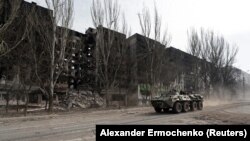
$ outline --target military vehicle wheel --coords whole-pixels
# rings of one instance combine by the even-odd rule
[[[183,107],[182,111],[184,112],[188,112],[189,110],[189,106],[188,102],[184,102],[183,104]]]
[[[195,101],[191,103],[191,109],[192,111],[196,111],[197,109],[197,101],[196,103]]]
[[[168,113],[170,111],[169,108],[163,108],[163,112],[166,113]]]
[[[174,105],[173,109],[175,113],[180,113],[182,111],[182,107],[181,103],[177,102],[174,104]]]
[[[156,107],[154,108],[157,113],[159,113],[163,110],[160,108],[159,108]]]
[[[202,110],[203,109],[203,105],[202,101],[199,101],[198,104],[198,110]]]

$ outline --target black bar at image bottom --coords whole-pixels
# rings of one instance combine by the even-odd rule
[[[181,139],[204,140],[210,140],[229,139],[227,138],[233,139],[237,139],[237,141],[246,140],[250,140],[249,136],[248,138],[248,134],[250,131],[250,125],[96,125],[96,141],[100,141],[106,139],[110,141],[114,141],[118,139],[147,139],[145,138],[154,139],[154,138],[161,139]]]

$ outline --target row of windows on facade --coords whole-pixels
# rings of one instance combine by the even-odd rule
[[[77,49],[75,48],[72,49],[76,52],[74,53],[72,53],[72,59],[70,64],[69,65],[70,69],[69,83],[68,81],[69,88],[75,88],[75,90],[78,86],[79,85],[84,82],[89,83],[90,83],[92,79],[91,78],[90,76],[93,70],[94,70],[93,61],[93,45],[90,45],[86,46],[85,50],[81,49],[77,52]],[[83,55],[85,56],[86,54],[86,59],[84,59]]]

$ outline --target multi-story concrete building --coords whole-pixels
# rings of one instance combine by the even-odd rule
[[[189,90],[196,90],[198,81],[195,75],[195,66],[197,61],[201,61],[200,59],[173,47],[166,48],[164,45],[152,39],[143,36],[139,34],[135,34],[128,38],[123,34],[100,26],[96,29],[90,28],[84,33],[82,33],[60,27],[57,27],[57,31],[65,30],[69,30],[69,36],[67,44],[65,60],[66,67],[58,81],[55,92],[58,93],[64,93],[69,89],[97,91],[102,94],[106,83],[102,77],[107,77],[113,84],[112,90],[108,91],[112,94],[107,97],[111,100],[127,101],[126,103],[135,106],[140,98],[138,87],[142,84],[149,85],[157,85],[169,87],[175,84],[180,86],[180,89]],[[11,39],[19,39],[27,26],[25,20],[30,13],[29,12],[35,12],[36,20],[38,19],[41,26],[45,29],[47,34],[49,34],[52,28],[50,15],[53,11],[29,2],[22,1],[19,14],[8,31],[7,32],[5,38],[7,42]],[[15,77],[15,72],[11,71],[18,65],[18,61],[14,61],[10,64],[6,58],[1,58],[0,63],[0,76],[11,82]],[[0,26],[4,24],[8,19],[9,13],[9,0],[1,0],[3,6],[0,10]],[[33,44],[36,48],[37,53],[44,51],[44,46],[40,36],[34,27],[32,35]],[[47,60],[46,55],[42,57],[45,59],[43,66],[48,66],[49,61]],[[47,77],[48,71],[46,68],[42,71],[45,77]],[[109,39],[107,39],[112,37],[112,46],[108,46]],[[23,40],[23,49],[28,41]],[[104,61],[108,55],[108,64]],[[58,42],[60,42],[60,37],[58,37]],[[104,71],[108,74],[103,75]],[[96,41],[102,39],[102,42]],[[110,54],[104,54],[108,51]],[[18,49],[15,53],[19,53]],[[104,65],[108,65],[106,69]]]
[[[15,67],[16,69],[20,62],[16,56],[24,51],[30,56],[25,59],[22,59],[22,63],[26,63],[30,64],[35,62],[32,62],[32,53],[41,54],[41,64],[39,70],[41,80],[45,80],[49,73],[49,56],[44,53],[46,49],[43,38],[43,36],[48,36],[52,35],[52,22],[50,17],[53,11],[43,7],[39,6],[35,2],[30,3],[22,0],[18,9],[17,14],[15,18],[11,24],[5,31],[3,40],[10,46],[12,46],[16,40],[20,42],[17,48],[5,56],[0,58],[0,76],[3,87],[7,85],[2,82],[10,83],[17,80]],[[92,54],[94,50],[95,36],[92,30],[90,28],[85,34],[75,31],[63,28],[58,26],[56,30],[58,34],[57,41],[57,46],[60,46],[60,33],[64,30],[69,30],[65,58],[65,66],[61,76],[58,80],[58,85],[55,86],[55,93],[65,93],[69,87],[76,89],[81,87],[89,90],[90,85],[93,85],[94,78],[94,74],[89,71],[94,71],[94,62]],[[11,10],[10,6],[10,0],[1,0],[1,4],[0,17],[0,26],[4,25],[9,19],[10,15],[9,11]],[[41,93],[37,96],[31,96],[30,101],[35,101],[34,98],[41,99]],[[37,24],[42,28],[40,29],[35,26],[33,26]],[[33,53],[28,47],[33,47]],[[26,36],[22,39],[23,35],[26,31]],[[34,74],[34,71],[32,71],[28,74]],[[38,86],[34,80],[34,86]],[[7,96],[1,96],[1,100],[2,99]],[[47,81],[43,81],[45,86]],[[6,92],[6,87],[2,90]],[[31,68],[27,68],[27,70],[31,70]],[[37,89],[30,89],[35,91]]]
[[[0,9],[0,28],[4,28],[4,30],[1,30],[1,43],[5,42],[4,43],[8,45],[7,47],[12,51],[4,56],[0,57],[0,78],[3,82],[0,87],[1,94],[5,94],[4,98],[11,100],[11,98],[15,98],[20,97],[17,99],[23,99],[22,96],[18,90],[20,87],[20,77],[26,78],[31,78],[34,73],[31,69],[31,64],[33,64],[31,55],[33,50],[29,48],[30,46],[34,47],[33,49],[38,48],[38,52],[43,50],[42,42],[39,42],[41,38],[38,33],[35,27],[31,26],[39,19],[39,23],[45,27],[49,30],[51,26],[51,22],[49,16],[52,11],[46,8],[36,5],[36,3],[29,3],[22,0],[17,3],[18,5],[11,5],[12,0],[1,0]],[[11,12],[13,6],[17,6],[17,13],[13,16]],[[20,69],[25,70],[25,77],[21,73],[17,74]],[[37,89],[36,84],[29,90]],[[13,94],[7,94],[6,91],[11,91]],[[33,39],[32,44],[28,39]],[[34,15],[34,19],[30,18]],[[28,31],[32,31],[32,33]]]

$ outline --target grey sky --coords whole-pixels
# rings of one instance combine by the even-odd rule
[[[250,20],[249,16],[250,10],[250,1],[248,0],[118,0],[120,4],[123,11],[125,12],[128,23],[132,29],[132,34],[137,32],[140,33],[139,21],[137,15],[141,10],[144,5],[148,7],[152,12],[154,7],[154,1],[156,2],[159,11],[162,16],[163,22],[163,26],[167,26],[172,38],[171,46],[175,47],[184,51],[186,51],[187,45],[187,30],[193,27],[198,28],[203,27],[209,29],[211,29],[220,34],[223,34],[228,41],[233,44],[237,44],[239,47],[239,52],[235,66],[246,71],[250,70],[250,53]],[[84,33],[87,28],[92,26],[90,11],[92,0],[74,0],[75,6],[75,12],[73,29]],[[44,5],[44,0],[32,0],[40,5]]]

